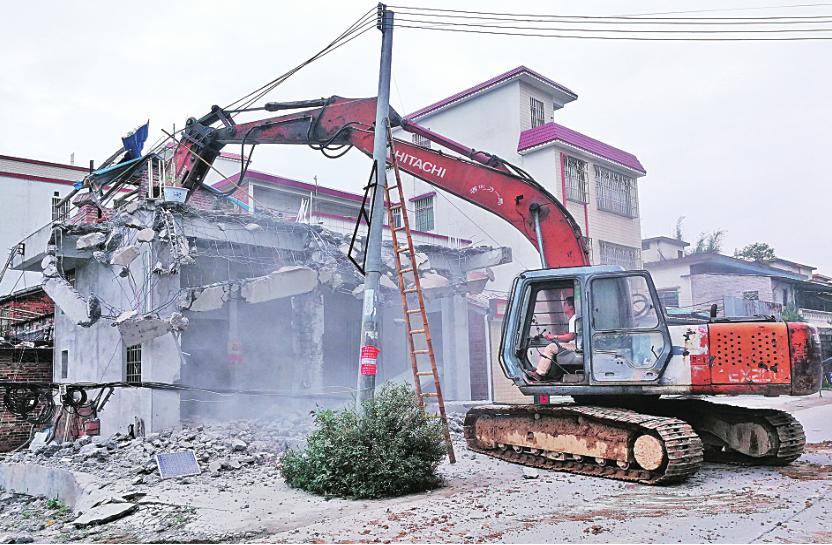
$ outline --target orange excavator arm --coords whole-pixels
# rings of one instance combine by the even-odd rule
[[[565,267],[590,265],[580,229],[568,210],[548,191],[522,170],[493,155],[471,149],[402,118],[391,109],[389,116],[391,125],[422,136],[463,156],[458,157],[398,139],[394,140],[395,158],[400,169],[434,186],[491,212],[506,221],[523,234],[540,252],[545,267]],[[328,154],[347,146],[353,146],[372,157],[376,98],[352,99],[333,97],[327,99],[289,103],[268,103],[264,109],[270,111],[312,106],[319,107],[287,115],[238,124],[225,112],[217,108],[201,119],[189,119],[174,157],[178,183],[191,190],[198,188],[223,146],[230,144],[284,144],[307,145]],[[211,127],[220,122],[222,127]]]

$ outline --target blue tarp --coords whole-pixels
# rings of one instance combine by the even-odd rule
[[[132,134],[122,138],[123,146],[127,152],[127,158],[133,159],[141,157],[143,146],[148,136],[149,128],[149,121],[140,127]]]

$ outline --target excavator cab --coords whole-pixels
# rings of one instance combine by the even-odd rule
[[[656,383],[670,358],[672,343],[653,283],[648,273],[641,271],[624,271],[619,267],[604,266],[527,271],[515,280],[508,303],[500,359],[505,372],[525,393],[594,394],[609,394],[610,385],[650,385]],[[551,343],[551,335],[567,336],[573,330],[575,338],[568,342],[557,342],[558,354],[543,382],[527,381],[524,371],[534,369]],[[574,304],[574,319],[568,314]]]

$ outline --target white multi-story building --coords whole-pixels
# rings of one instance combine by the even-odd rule
[[[554,112],[577,99],[577,95],[567,88],[525,67],[521,66],[407,115],[408,119],[468,146],[497,155],[527,172],[564,204],[576,220],[589,244],[592,262],[596,264],[620,264],[630,269],[641,266],[641,242],[637,182],[647,172],[634,155],[554,122]],[[499,218],[475,206],[412,177],[408,177],[405,189],[410,195],[412,213],[428,219],[417,227],[425,231],[434,230],[485,244],[511,246],[513,253],[513,262],[495,269],[496,279],[489,287],[497,291],[507,291],[511,279],[523,270],[541,267],[535,246]],[[413,142],[422,145],[430,145],[422,138],[414,135]],[[397,130],[397,138],[408,137]]]
[[[73,188],[74,183],[83,179],[87,172],[87,168],[16,157],[0,155],[0,212],[3,218],[3,226],[0,230],[0,270],[6,262],[10,251],[17,248],[18,243],[30,234],[55,219],[65,217],[69,212],[69,202],[59,209],[55,207]],[[0,282],[0,296],[14,290],[40,284],[40,273],[22,272],[8,270]]]

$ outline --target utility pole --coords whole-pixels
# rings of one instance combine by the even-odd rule
[[[360,412],[363,401],[373,398],[375,387],[379,346],[379,332],[378,297],[382,263],[381,258],[382,236],[385,210],[386,168],[387,148],[388,144],[387,135],[392,56],[392,45],[394,13],[381,3],[378,6],[378,27],[382,33],[382,41],[376,117],[375,123],[373,159],[376,178],[375,183],[366,251],[359,372],[357,386],[356,406]]]

